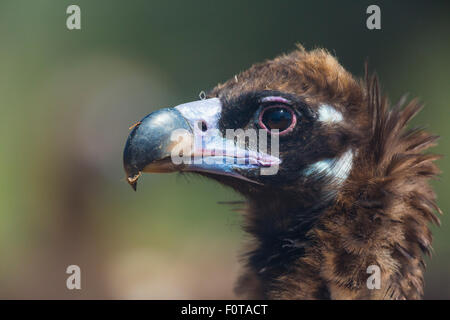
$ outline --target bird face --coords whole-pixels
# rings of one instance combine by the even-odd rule
[[[244,230],[254,237],[247,255],[246,272],[241,278],[237,289],[255,298],[363,298],[372,297],[387,298],[419,297],[422,293],[423,252],[431,250],[431,236],[426,224],[430,221],[438,222],[432,211],[440,211],[434,201],[435,197],[426,180],[438,174],[438,169],[432,162],[439,157],[420,153],[434,144],[437,138],[419,130],[404,131],[406,124],[420,109],[420,104],[412,102],[403,109],[388,110],[388,100],[381,97],[376,77],[367,77],[365,82],[357,81],[327,52],[319,49],[308,52],[301,48],[293,52],[254,66],[213,89],[204,100],[187,103],[154,112],[143,118],[131,131],[124,150],[124,166],[129,182],[134,188],[142,172],[193,172],[216,180],[235,189],[247,198],[248,206],[245,215]],[[385,290],[367,292],[365,284],[366,264],[381,266],[388,284]]]
[[[281,57],[253,67],[214,89],[207,99],[183,104],[151,113],[142,119],[129,135],[124,152],[124,166],[129,182],[134,188],[142,172],[194,172],[212,178],[232,187],[247,196],[258,194],[294,194],[301,201],[332,196],[350,174],[358,143],[358,132],[354,123],[358,113],[352,112],[349,106],[361,92],[355,81],[324,51],[321,57],[313,62],[306,52],[299,50],[290,55]],[[314,67],[315,78],[307,74],[310,67]],[[352,92],[344,92],[350,88]]]

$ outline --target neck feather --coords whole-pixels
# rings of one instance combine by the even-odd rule
[[[434,144],[437,138],[419,129],[405,130],[406,124],[422,107],[414,100],[402,109],[400,105],[392,110],[388,108],[387,101],[379,96],[377,79],[367,79],[367,93],[368,115],[367,141],[357,151],[354,161],[354,167],[333,200],[309,207],[295,201],[296,197],[286,198],[267,196],[270,201],[250,201],[245,228],[254,238],[246,257],[246,270],[238,283],[237,292],[246,294],[249,298],[317,299],[420,299],[423,293],[424,254],[430,254],[432,237],[428,226],[429,222],[440,223],[434,212],[441,212],[435,203],[436,197],[428,181],[440,172],[434,162],[439,156],[421,153]]]

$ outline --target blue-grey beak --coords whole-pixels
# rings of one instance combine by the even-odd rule
[[[170,161],[165,161],[171,154],[169,147],[171,142],[170,137],[173,131],[177,129],[183,129],[191,131],[191,127],[186,120],[176,108],[166,108],[153,112],[145,117],[134,127],[127,140],[123,155],[123,163],[129,184],[136,190],[137,181],[142,171],[165,172],[173,171],[175,170]],[[152,164],[154,168],[146,168]]]
[[[142,172],[161,172],[188,171],[230,176],[255,183],[252,177],[258,176],[260,168],[279,164],[280,160],[277,158],[254,149],[251,150],[234,142],[234,138],[224,138],[218,124],[221,115],[222,107],[220,99],[216,98],[202,100],[183,104],[176,107],[158,110],[146,116],[134,127],[127,140],[123,156],[123,161],[128,183],[136,190],[137,182]],[[183,157],[182,162],[178,161],[180,153]]]

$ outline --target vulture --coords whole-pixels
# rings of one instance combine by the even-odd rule
[[[434,162],[440,155],[423,152],[436,144],[438,137],[418,128],[408,128],[407,124],[423,107],[417,99],[403,98],[393,106],[381,92],[377,75],[369,73],[366,63],[364,78],[356,78],[342,67],[334,56],[324,49],[307,50],[299,45],[294,51],[254,65],[211,90],[203,99],[152,112],[132,127],[124,149],[123,160],[128,183],[136,190],[138,178],[145,172],[190,172],[207,177],[234,189],[245,198],[246,207],[242,227],[250,236],[242,258],[243,268],[235,289],[240,297],[252,299],[421,299],[423,295],[425,263],[424,257],[432,252],[432,236],[428,227],[430,223],[440,224],[436,213],[441,213],[429,181],[440,173]],[[247,132],[257,132],[258,143],[252,143],[255,139]],[[228,135],[239,131],[241,135]]]

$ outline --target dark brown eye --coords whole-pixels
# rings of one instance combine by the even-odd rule
[[[284,134],[290,132],[296,124],[296,117],[294,113],[290,107],[283,105],[272,105],[264,108],[261,112],[259,116],[259,125],[270,132],[276,129],[279,131],[279,134]]]

